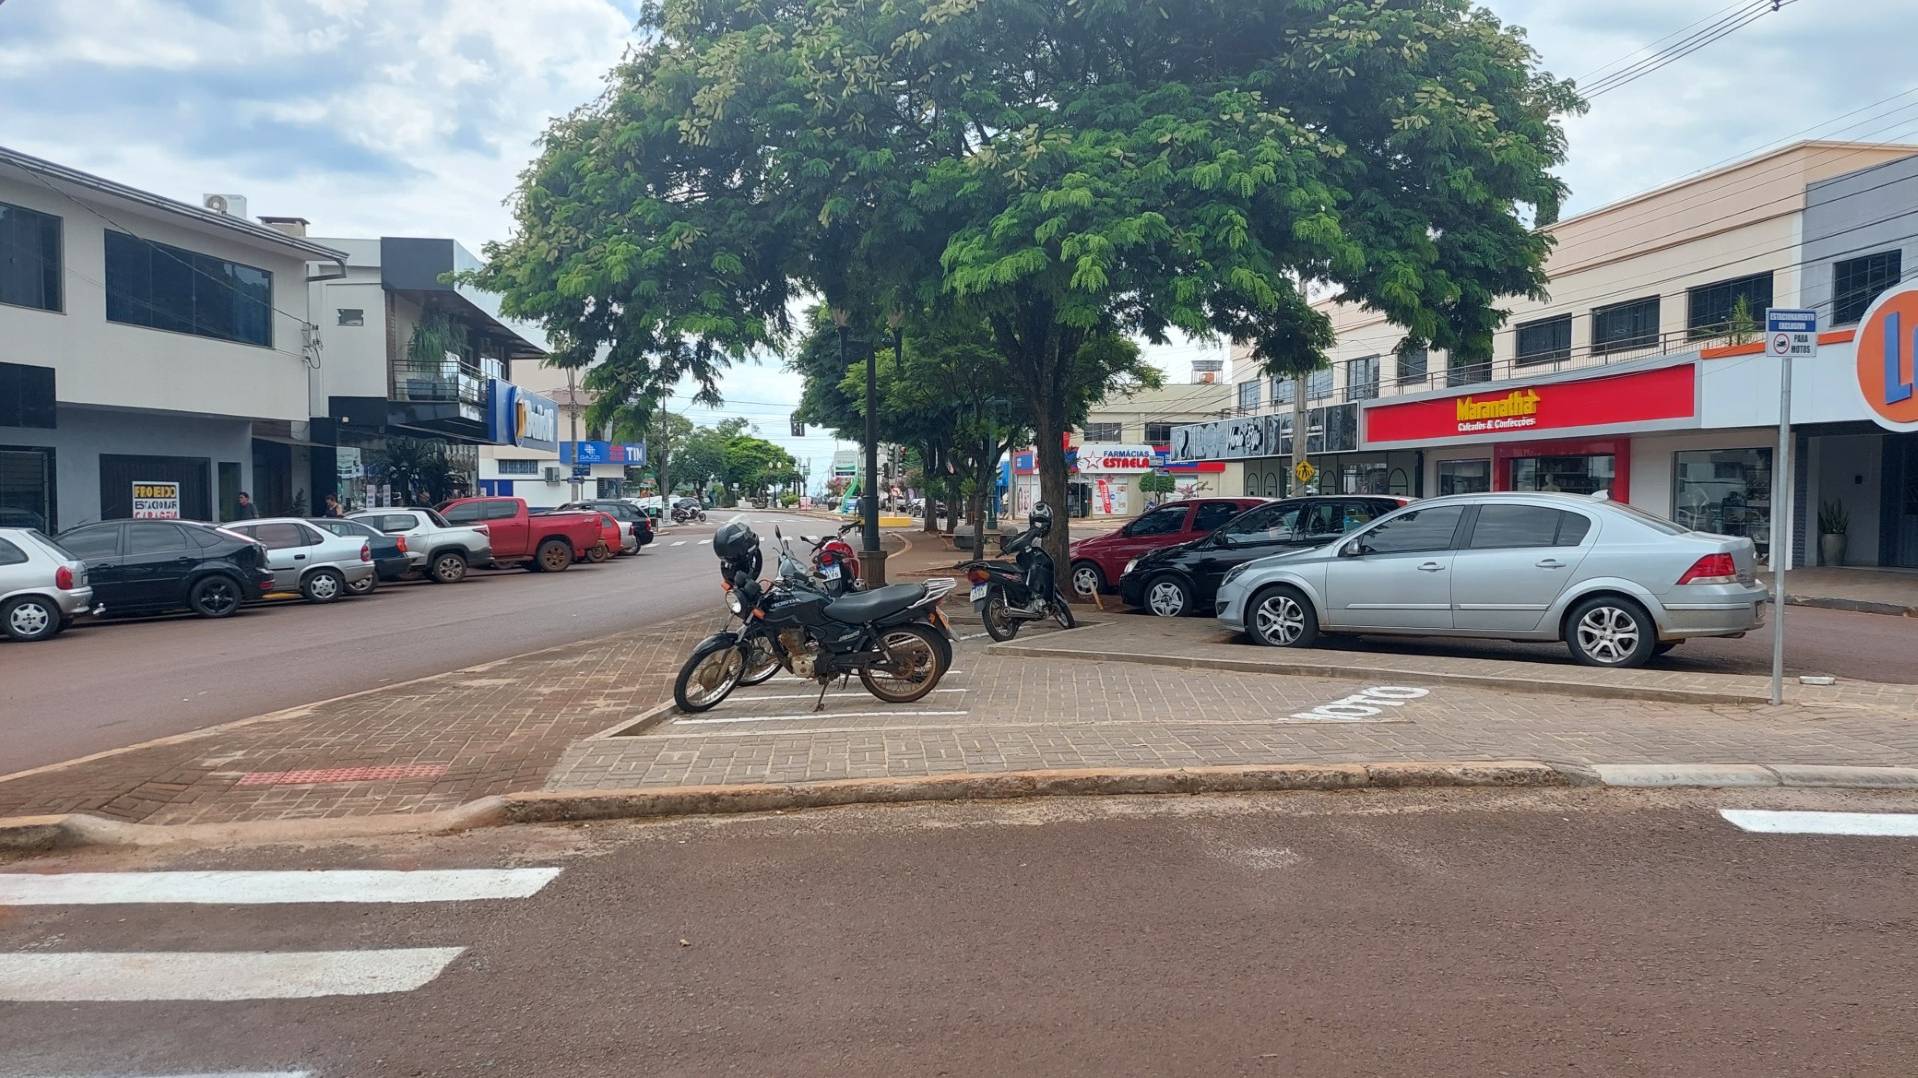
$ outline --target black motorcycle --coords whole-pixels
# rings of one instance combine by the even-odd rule
[[[720,631],[700,642],[680,670],[673,691],[680,710],[700,713],[717,705],[738,685],[762,682],[781,669],[820,683],[819,711],[831,680],[857,675],[868,692],[887,703],[912,703],[929,694],[952,664],[951,629],[938,604],[956,585],[949,579],[880,588],[840,597],[830,596],[794,557],[778,528],[778,578],[758,580],[762,563],[757,536],[744,523],[725,524],[715,536],[713,547],[721,560],[722,584],[729,610],[743,622],[740,631]]]
[[[1056,583],[1055,564],[1040,542],[1050,533],[1052,519],[1050,509],[1042,503],[1034,506],[1027,529],[1002,545],[1001,554],[1014,556],[1014,562],[979,560],[964,565],[971,585],[970,598],[981,617],[987,634],[995,641],[1013,640],[1023,622],[1051,618],[1066,630],[1076,627],[1074,615]]]

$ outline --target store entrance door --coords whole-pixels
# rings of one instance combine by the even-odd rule
[[[1890,489],[1882,504],[1890,516],[1883,531],[1891,541],[1884,563],[1901,567],[1918,568],[1918,433],[1892,435],[1886,442],[1887,457],[1898,462],[1898,467],[1885,469],[1884,477]]]
[[[1091,483],[1075,480],[1068,483],[1068,515],[1072,518],[1085,518],[1091,514],[1092,497]]]

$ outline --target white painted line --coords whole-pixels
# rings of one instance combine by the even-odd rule
[[[978,633],[966,634],[959,637],[960,641],[966,641],[983,638],[991,635],[986,632],[980,632]]]
[[[775,721],[789,721],[815,719],[934,717],[952,717],[969,715],[969,711],[884,711],[880,712],[829,712],[760,716],[743,716],[697,719],[673,719],[674,725],[725,724]]]
[[[729,698],[734,703],[752,703],[776,700],[814,700],[819,698],[817,692],[787,695],[735,695]],[[870,698],[870,694],[862,692],[847,692],[827,693],[825,698],[848,698],[853,697]],[[963,688],[935,688],[930,693],[965,693],[971,690]]]
[[[707,545],[711,543],[711,539],[702,539],[698,541],[698,545]]]
[[[111,1078],[311,1078],[312,1072],[304,1070],[297,1071],[251,1072],[199,1072],[185,1074],[117,1075]],[[42,1075],[37,1078],[84,1078],[76,1075]],[[98,1076],[98,1078],[108,1078],[108,1076]]]
[[[0,954],[0,1000],[15,1002],[145,1001],[220,1001],[364,995],[412,991],[434,980],[465,948],[443,947],[307,952],[88,952]]]
[[[0,874],[0,906],[189,903],[226,905],[296,903],[415,903],[524,898],[535,894],[562,871],[558,868],[445,870],[183,871],[44,874]]]
[[[1745,831],[1762,833],[1886,837],[1918,837],[1918,814],[1796,811],[1740,810],[1724,809],[1719,812],[1724,819]]]
[[[680,540],[672,543],[671,546],[676,547],[683,546],[687,544],[687,540]]]

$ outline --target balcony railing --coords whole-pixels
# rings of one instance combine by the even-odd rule
[[[1658,356],[1677,355],[1736,342],[1735,335],[1755,341],[1756,335],[1723,333],[1711,336],[1695,336],[1689,331],[1676,331],[1640,341],[1629,347],[1614,346],[1598,352],[1588,348],[1528,358],[1511,357],[1441,368],[1434,357],[1423,378],[1387,379],[1383,395],[1404,395],[1497,382],[1531,379],[1566,371],[1601,367]]]
[[[449,353],[443,360],[435,361],[410,358],[402,360],[394,374],[394,400],[427,403],[454,403],[479,407],[484,404],[484,375],[481,369]]]

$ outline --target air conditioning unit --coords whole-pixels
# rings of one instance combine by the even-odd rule
[[[546,466],[543,470],[544,481],[550,485],[557,485],[561,483],[562,479],[562,470],[557,466]]]
[[[211,211],[247,219],[247,201],[245,196],[237,194],[215,194],[203,194],[203,206]]]

